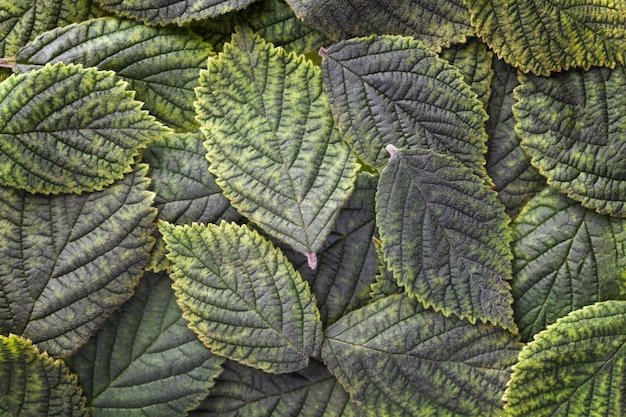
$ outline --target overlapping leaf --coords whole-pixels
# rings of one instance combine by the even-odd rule
[[[622,2],[593,1],[587,0],[540,2],[528,0],[466,0],[465,4],[469,7],[471,14],[471,21],[477,32],[498,55],[510,64],[526,72],[530,71],[539,75],[545,75],[574,67],[608,66],[612,67],[617,63],[624,63],[624,50],[626,46],[626,5]]]
[[[208,397],[198,409],[191,413],[189,417],[233,417],[237,416],[272,417],[355,417],[359,415],[355,405],[349,401],[348,395],[339,383],[320,362],[312,361],[308,367],[296,373],[283,375],[272,375],[231,362],[225,363],[224,370]]]
[[[222,222],[220,226],[210,225],[175,226],[163,221],[159,226],[171,254],[174,288],[185,318],[189,320],[190,326],[213,352],[250,366],[274,373],[294,372],[308,366],[309,357],[319,353],[321,338],[321,323],[318,310],[308,285],[295,270],[284,255],[268,241],[247,227]]]
[[[112,72],[59,63],[52,66],[48,65],[38,70],[11,77],[0,84],[0,107],[4,108],[0,116],[0,184],[16,187],[30,192],[51,193],[72,192],[76,193],[99,190],[131,171],[135,155],[152,139],[170,131],[141,109],[141,103],[133,100],[133,92],[125,90],[125,83],[116,80]]]
[[[514,278],[512,284],[515,316],[524,342],[532,340],[532,336],[550,324],[572,311],[602,300],[625,298],[626,292],[626,220],[602,216],[569,199],[550,187],[539,194],[529,203],[514,223]]]
[[[419,42],[409,37],[389,36],[374,36],[366,38],[350,39],[331,46],[323,55],[324,80],[337,124],[352,149],[362,160],[379,170],[384,167],[388,158],[385,147],[389,143],[397,147],[420,148],[427,147],[438,152],[453,155],[477,173],[486,177],[484,166],[485,143],[487,138],[483,125],[487,117],[482,104],[464,81],[458,70],[428,50]]]
[[[104,9],[124,17],[131,17],[149,25],[159,25],[176,24],[180,26],[195,21],[219,16],[228,12],[241,9],[252,3],[255,0],[96,0]]]
[[[412,36],[422,41],[429,48],[436,52],[453,43],[463,42],[474,33],[470,25],[468,9],[461,0],[397,0],[382,2],[375,0],[328,1],[314,0],[287,0],[297,16],[309,25],[323,32],[331,38],[336,40],[373,34],[391,34]]]
[[[213,54],[210,44],[203,42],[199,36],[183,29],[147,27],[136,22],[106,17],[60,28],[47,32],[19,50],[15,59],[17,70],[23,72],[51,63],[63,62],[115,71],[117,76],[129,83],[129,89],[136,91],[136,99],[145,103],[145,109],[164,123],[179,130],[196,131],[198,127],[193,104],[195,97],[194,88],[198,86],[198,76],[200,69],[205,67],[207,58]]]
[[[81,417],[90,415],[85,408],[85,401],[77,381],[76,375],[72,374],[62,361],[50,358],[46,353],[42,353],[28,340],[15,335],[4,336],[0,335],[0,416],[48,416]]]
[[[166,276],[146,273],[132,299],[121,307],[104,325],[93,338],[70,359],[70,366],[77,373],[84,390],[93,417],[106,416],[161,416],[165,417],[186,416],[188,411],[196,407],[214,384],[214,379],[221,371],[223,359],[212,355],[189,328],[176,302],[170,279]]]
[[[328,102],[323,89],[320,70],[301,56],[286,53],[280,48],[275,48],[247,29],[241,29],[225,47],[219,59],[209,59],[208,70],[201,73],[201,87],[197,90],[199,119],[207,139],[206,144],[211,171],[217,176],[217,182],[236,209],[270,235],[288,244],[295,250],[308,256],[310,265],[314,268],[316,261],[315,254],[321,247],[332,228],[340,207],[345,203],[353,189],[357,164],[333,123]]]
[[[577,417],[600,416],[622,416],[626,414],[626,404],[624,400],[624,377],[626,373],[626,301],[605,301],[577,310],[562,318],[535,337],[521,352],[505,395],[507,415],[513,417]]]
[[[454,317],[446,317],[431,310],[426,310],[417,300],[398,294],[381,299],[342,318],[326,330],[322,354],[329,368],[351,395],[352,399],[361,403],[370,416],[419,416],[434,415],[442,417],[463,416],[503,416],[501,398],[510,375],[510,367],[515,363],[520,347],[516,337],[499,327],[479,323],[474,325]]]
[[[520,78],[521,85],[514,90],[518,100],[513,109],[517,122],[515,129],[522,139],[522,146],[532,157],[532,163],[548,178],[548,182],[585,206],[594,209],[603,214],[626,216],[626,142],[623,126],[626,122],[626,113],[622,110],[626,104],[626,96],[622,93],[626,85],[626,70],[621,65],[613,70],[606,68],[594,68],[588,71],[571,71],[550,77],[524,76]]]
[[[16,333],[33,340],[42,349],[53,355],[69,355],[83,345],[114,310],[130,297],[141,276],[154,240],[150,235],[154,229],[156,210],[152,208],[153,194],[146,191],[149,182],[144,176],[148,168],[144,166],[102,191],[80,195],[39,196],[8,188],[0,188],[0,294],[0,334]]]
[[[18,49],[34,39],[38,35],[53,28],[82,21],[92,17],[100,16],[102,12],[95,6],[93,0],[14,0],[0,2],[0,57],[12,57]]]
[[[514,130],[515,120],[513,114],[512,107],[516,100],[513,94],[514,88],[518,86],[517,70],[501,60],[493,60],[494,77],[491,86],[492,93],[487,108],[489,116],[486,127],[489,138],[487,143],[488,151],[486,155],[486,168],[489,175],[493,180],[498,199],[505,205],[508,214],[512,217],[517,216],[524,206],[533,195],[544,187],[545,183],[544,177],[530,164],[530,159],[520,146],[520,139]]]
[[[511,251],[509,246],[508,217],[491,189],[468,169],[450,157],[427,150],[405,151],[391,149],[392,156],[379,181],[377,195],[377,221],[384,250],[389,266],[399,284],[405,286],[409,294],[416,297],[427,306],[431,306],[447,315],[454,314],[472,322],[481,321],[494,323],[516,332],[516,327],[513,321],[512,298],[508,282],[511,276]]]

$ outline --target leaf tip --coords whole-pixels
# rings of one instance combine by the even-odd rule
[[[308,266],[313,270],[315,270],[317,266],[317,257],[315,253],[308,253],[306,254]]]
[[[385,148],[390,155],[392,157],[398,153],[399,149],[393,145],[389,144],[388,144]]]

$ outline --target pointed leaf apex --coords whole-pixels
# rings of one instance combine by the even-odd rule
[[[390,157],[392,157],[398,153],[399,149],[393,145],[389,144],[385,148],[390,155]]]

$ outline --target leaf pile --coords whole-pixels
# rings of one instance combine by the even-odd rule
[[[626,416],[626,190],[625,85],[626,7],[623,2],[556,2],[457,0],[328,1],[310,0],[18,0],[0,3],[0,302],[0,416],[230,416],[303,417]]]

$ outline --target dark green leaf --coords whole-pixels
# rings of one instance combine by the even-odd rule
[[[102,191],[80,195],[39,196],[8,188],[0,188],[0,294],[0,334],[17,333],[33,340],[42,349],[53,355],[69,355],[78,349],[102,324],[111,313],[131,296],[141,276],[154,240],[150,235],[154,229],[156,210],[152,208],[153,194],[147,191],[148,181],[144,176],[148,168],[144,166]]]
[[[412,36],[422,41],[430,49],[436,52],[453,43],[463,42],[474,33],[469,22],[469,12],[461,0],[393,0],[389,1],[367,0],[334,1],[310,0],[287,0],[299,18],[312,27],[320,30],[334,40],[373,34],[391,34]]]
[[[349,400],[348,395],[339,383],[326,369],[322,364],[313,360],[308,367],[296,373],[279,375],[269,374],[231,362],[225,362],[224,371],[217,381],[215,388],[211,390],[210,394],[197,410],[191,413],[189,417],[358,417],[355,407]]]
[[[246,28],[235,34],[218,59],[209,60],[208,70],[201,73],[201,87],[197,89],[199,118],[207,140],[206,144],[211,172],[216,175],[218,184],[236,209],[270,235],[282,241],[309,258],[309,263],[314,269],[316,262],[315,253],[319,251],[332,228],[340,208],[352,193],[358,165],[334,125],[327,99],[323,89],[320,70],[301,56],[286,54],[282,48],[275,48]]]
[[[149,141],[170,131],[141,109],[142,103],[133,100],[133,92],[125,90],[126,83],[117,80],[112,72],[58,63],[53,66],[48,65],[38,70],[11,77],[0,84],[0,106],[3,110],[0,114],[0,184],[46,194],[68,192],[80,193],[86,191],[100,190],[132,170],[132,163],[139,152]]]
[[[613,66],[617,63],[624,63],[624,50],[626,46],[626,4],[622,2],[599,2],[588,0],[537,2],[533,0],[464,0],[471,13],[471,21],[478,35],[504,60],[525,72],[531,71],[539,75],[548,75],[553,71],[567,70],[571,67]]]
[[[216,17],[231,11],[242,9],[256,0],[97,0],[100,5],[106,10],[113,12],[121,16],[134,18],[148,25],[159,25],[176,24],[180,26],[187,24],[193,21]]]
[[[626,373],[626,301],[606,301],[577,310],[562,318],[537,335],[521,352],[505,394],[507,417],[561,417],[626,416],[626,404],[624,400],[624,377]]]
[[[171,288],[171,282],[167,276],[146,273],[132,299],[115,312],[93,338],[70,359],[70,366],[76,372],[83,387],[93,417],[120,416],[158,416],[167,417],[186,416],[188,411],[196,407],[214,384],[213,380],[221,371],[223,359],[213,356],[188,327]]]
[[[530,159],[520,146],[520,139],[514,130],[515,120],[513,116],[512,106],[516,101],[513,94],[514,88],[518,86],[517,70],[500,60],[493,60],[494,77],[491,86],[492,93],[488,105],[489,120],[486,125],[486,130],[489,137],[487,144],[488,150],[486,156],[487,162],[486,166],[488,174],[493,179],[498,198],[505,206],[510,217],[516,217],[531,197],[545,186],[545,179],[530,163]]]
[[[508,282],[511,276],[511,260],[509,220],[493,191],[468,169],[450,157],[427,150],[405,151],[391,149],[392,156],[379,181],[377,196],[377,221],[386,258],[398,283],[406,287],[409,294],[418,298],[427,307],[431,306],[447,315],[454,314],[473,323],[478,320],[500,325],[509,330],[517,331],[513,320],[512,299]]]
[[[431,310],[426,310],[417,300],[398,294],[381,299],[344,317],[326,330],[322,354],[329,368],[351,395],[352,399],[361,403],[370,416],[402,417],[407,416],[431,416],[446,417],[469,416],[503,416],[501,398],[510,375],[510,368],[516,361],[520,346],[517,337],[499,327],[479,323],[474,325],[454,317],[447,317]]]
[[[267,240],[247,227],[222,222],[220,226],[210,225],[175,226],[162,221],[159,226],[170,253],[175,291],[184,316],[203,342],[215,353],[267,372],[278,373],[294,372],[308,366],[309,356],[318,355],[322,336],[319,313],[308,285],[295,270],[284,255]]]
[[[626,113],[622,110],[626,105],[626,96],[622,93],[626,86],[626,70],[621,65],[613,70],[606,68],[594,68],[585,72],[579,71],[557,74],[551,77],[524,76],[520,78],[521,85],[514,90],[519,101],[514,105],[513,110],[517,122],[515,129],[522,139],[522,146],[532,157],[532,162],[548,179],[548,183],[565,193],[571,198],[603,214],[626,216],[626,137],[621,127],[626,123]]]
[[[360,159],[379,170],[385,166],[388,156],[384,147],[389,144],[405,148],[429,148],[438,152],[451,154],[473,169],[475,173],[486,177],[484,156],[487,136],[483,126],[487,117],[482,104],[464,81],[458,69],[424,48],[421,43],[409,37],[391,36],[374,36],[338,42],[323,53],[324,82],[328,92],[335,119],[346,140]]]
[[[178,130],[198,131],[193,102],[195,98],[194,88],[199,85],[198,76],[200,69],[205,67],[207,58],[213,54],[211,46],[189,31],[172,28],[152,28],[130,21],[108,17],[95,19],[46,32],[18,52],[16,58],[16,70],[23,72],[51,63],[59,62],[80,64],[86,67],[97,67],[101,70],[113,70],[120,79],[129,82],[129,88],[136,91],[136,99],[145,103],[145,109],[161,121]]]
[[[513,250],[514,254],[512,290],[515,301],[513,307],[523,341],[531,341],[533,336],[548,325],[572,311],[599,301],[626,297],[626,220],[602,216],[581,206],[549,187],[531,200],[514,223],[514,235]]]

